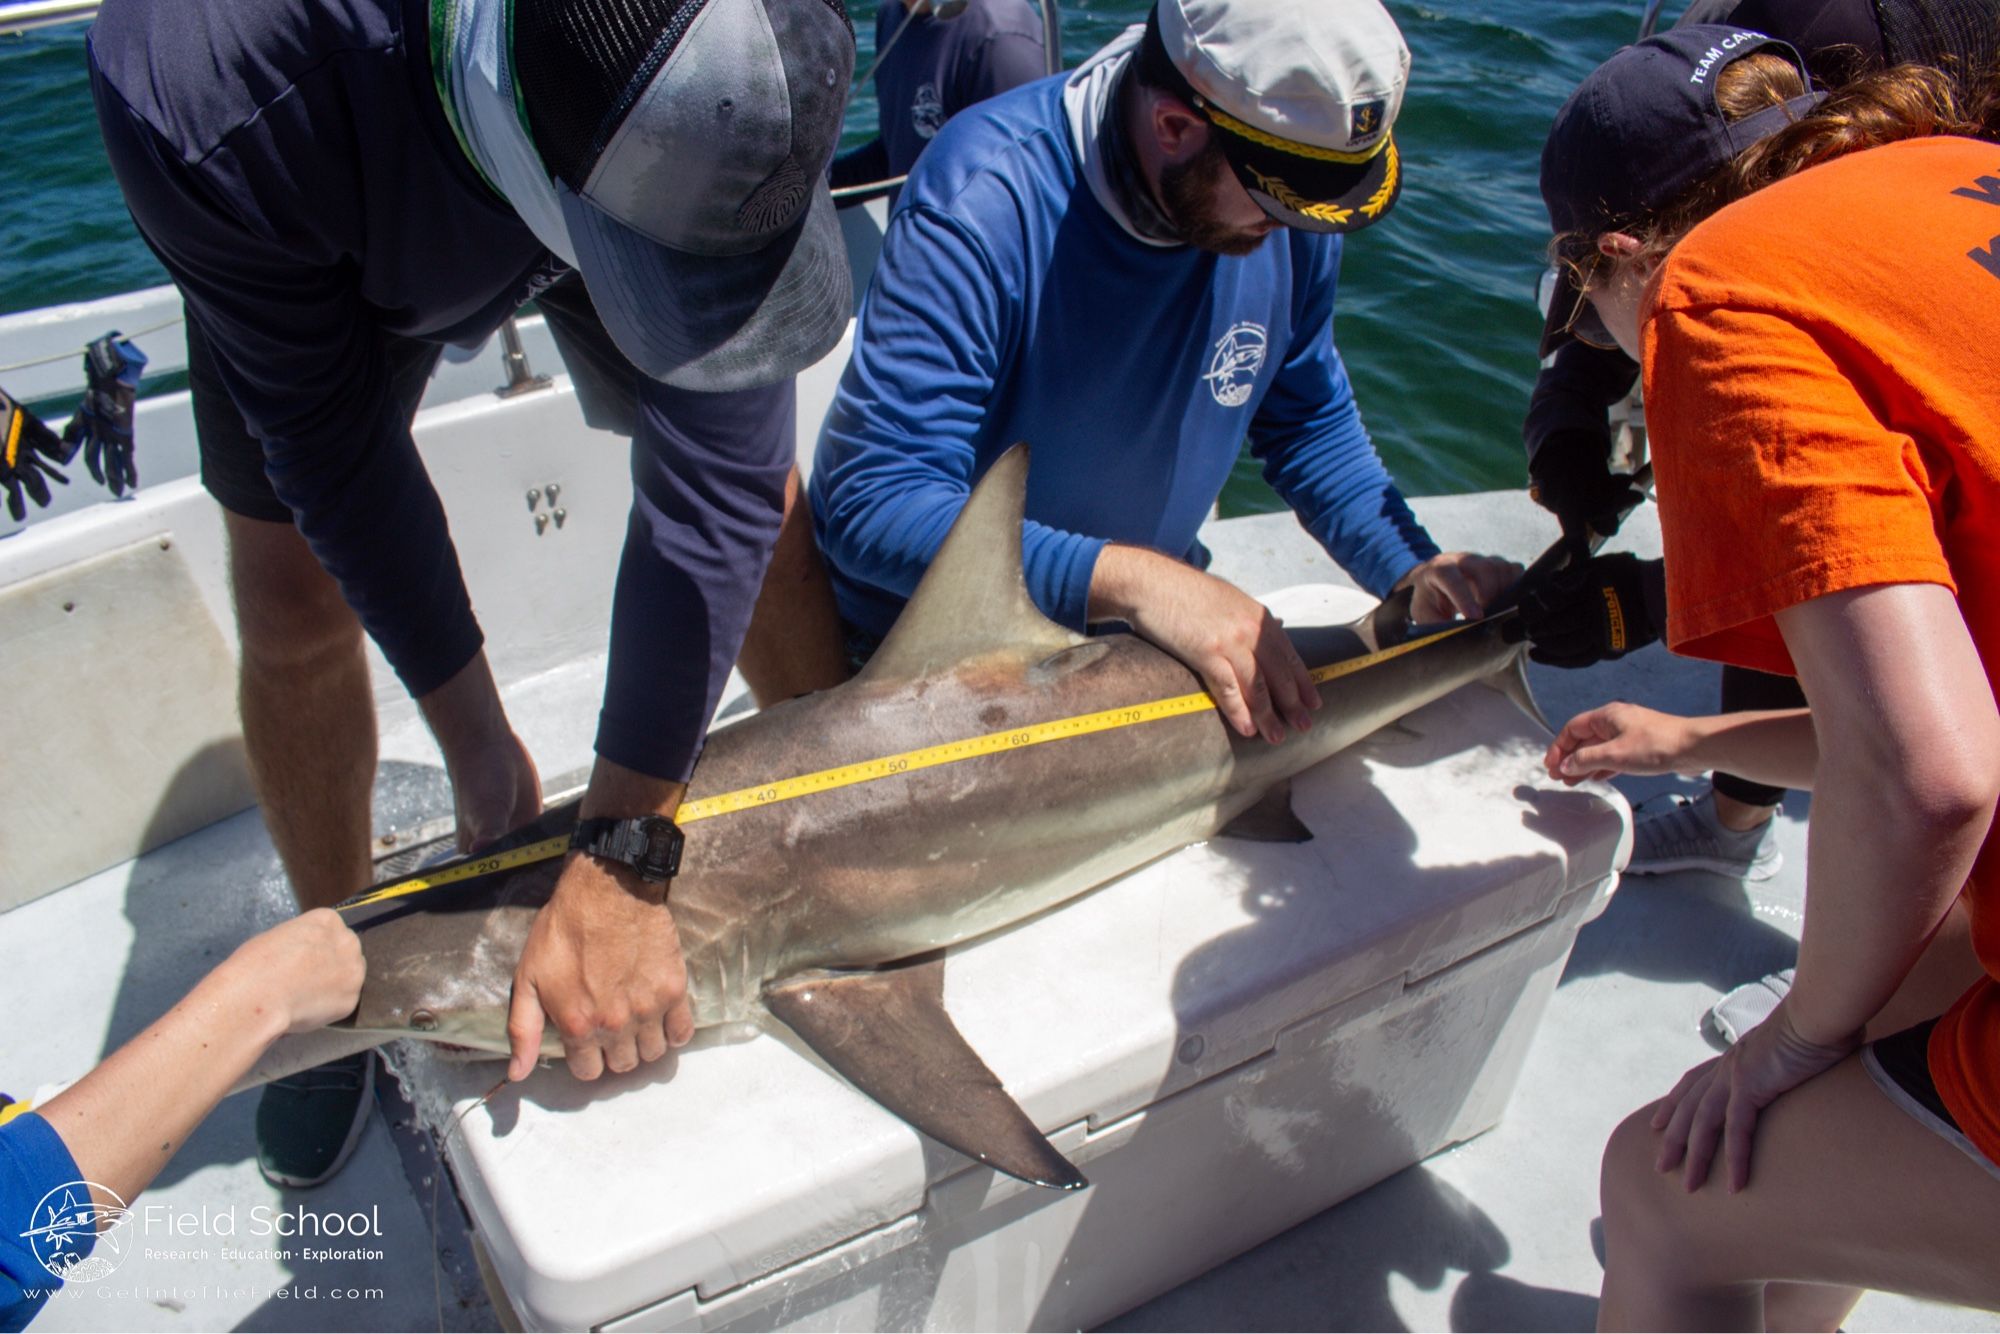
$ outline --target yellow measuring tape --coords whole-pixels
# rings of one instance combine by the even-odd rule
[[[1205,691],[1009,729],[802,775],[683,803],[673,817],[681,825],[969,759],[1141,724],[1214,710],[1216,701]],[[564,834],[382,887],[339,906],[343,909],[358,908],[435,887],[559,857],[568,852],[569,838]],[[1403,644],[1313,670],[1311,679],[1321,684],[1350,675],[1465,631],[1477,622],[1469,622]]]

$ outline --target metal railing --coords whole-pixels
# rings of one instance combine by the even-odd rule
[[[65,23],[86,21],[94,17],[98,8],[98,0],[14,0],[10,3],[0,4],[0,36],[16,34]]]

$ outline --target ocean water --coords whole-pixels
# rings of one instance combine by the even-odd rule
[[[1413,80],[1397,130],[1408,176],[1400,202],[1386,220],[1348,240],[1334,330],[1366,419],[1393,474],[1413,496],[1524,485],[1519,425],[1535,372],[1533,291],[1547,234],[1535,179],[1542,135],[1567,92],[1593,65],[1634,35],[1643,5],[1639,0],[1388,0],[1413,52]],[[166,280],[131,226],[97,139],[83,58],[84,28],[74,25],[0,40],[0,123],[8,139],[8,188],[0,191],[0,313],[101,296]],[[1145,0],[1074,0],[1062,9],[1065,65],[1075,64],[1147,10]],[[1225,514],[1276,509],[1279,505],[1247,458],[1222,499]],[[851,142],[863,141],[874,127],[873,103],[858,92],[848,128]],[[869,60],[876,0],[851,5]]]

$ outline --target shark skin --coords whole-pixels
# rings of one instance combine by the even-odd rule
[[[1537,717],[1524,676],[1524,646],[1504,641],[1498,622],[1485,620],[1326,682],[1313,728],[1278,745],[1237,736],[1212,709],[914,770],[689,823],[681,867],[670,892],[697,1027],[779,1021],[870,1097],[946,1145],[1031,1183],[1066,1189],[1084,1184],[958,1034],[942,1006],[942,951],[1018,923],[1154,859],[1221,833],[1266,838],[1309,837],[1286,807],[1290,777],[1463,684],[1487,680]],[[689,789],[690,801],[944,743],[1202,691],[1200,679],[1177,659],[1129,633],[1086,638],[1050,622],[1032,605],[1021,574],[1020,540],[1028,451],[1017,445],[980,482],[903,616],[866,670],[850,683],[765,710],[712,736]],[[557,859],[385,901],[355,912],[369,968],[358,1010],[336,1030],[280,1041],[247,1082],[256,1083],[393,1038],[414,1038],[501,1053],[514,963],[561,864]],[[1288,630],[1310,667],[1345,662],[1410,640],[1406,599],[1392,599],[1355,625]],[[574,803],[509,836],[502,848],[549,838],[575,823]]]

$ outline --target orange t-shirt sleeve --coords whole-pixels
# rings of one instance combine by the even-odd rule
[[[1772,618],[1775,612],[1842,589],[1896,583],[1954,584],[1937,532],[1931,498],[1937,489],[1913,440],[1884,426],[1843,363],[1844,334],[1809,329],[1791,316],[1674,298],[1671,272],[1645,333],[1647,416],[1662,518],[1669,608],[1668,641],[1676,652],[1789,675],[1793,665]]]

